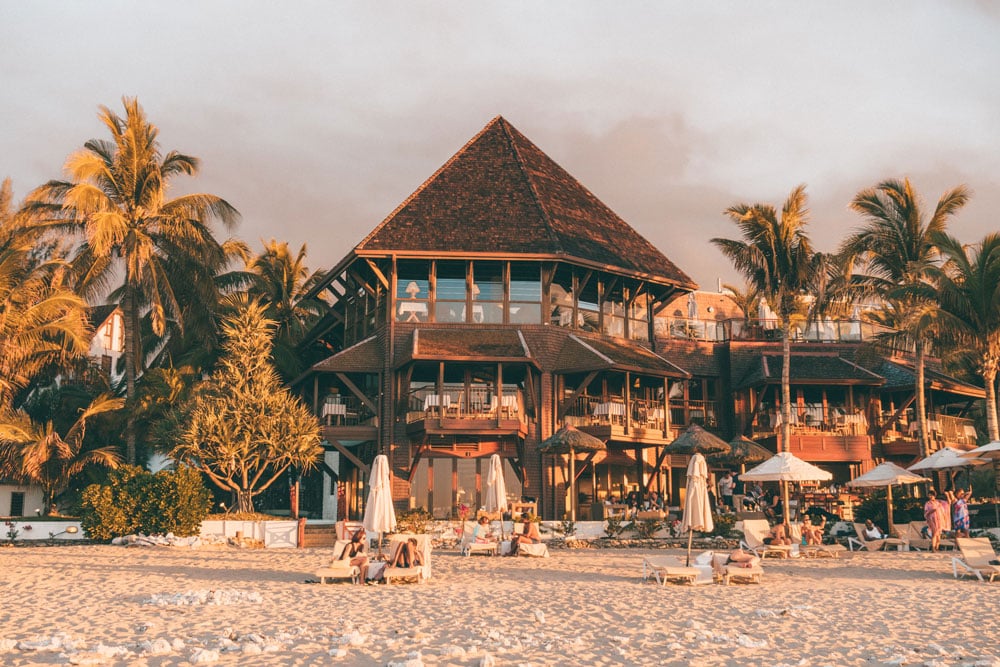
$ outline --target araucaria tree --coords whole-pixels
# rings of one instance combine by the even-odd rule
[[[218,487],[237,494],[239,512],[253,512],[253,498],[266,489],[291,466],[303,471],[313,468],[322,452],[317,418],[302,403],[282,386],[271,361],[275,322],[266,318],[265,307],[258,301],[241,304],[237,312],[223,322],[223,352],[217,371],[197,390],[187,425],[171,455],[204,472]]]
[[[174,151],[162,154],[157,131],[135,99],[124,98],[125,118],[102,106],[100,118],[111,134],[112,140],[89,140],[66,161],[67,181],[51,181],[36,189],[29,197],[25,207],[36,217],[36,224],[60,232],[83,233],[84,241],[73,261],[80,275],[76,289],[86,295],[89,291],[104,292],[113,281],[122,280],[110,298],[121,306],[124,320],[124,373],[126,385],[126,461],[134,465],[136,446],[135,421],[136,381],[145,369],[142,333],[145,320],[156,338],[163,338],[170,322],[180,326],[183,313],[175,288],[178,280],[191,283],[191,275],[171,275],[167,267],[184,257],[186,265],[216,267],[225,251],[213,236],[209,224],[216,219],[229,227],[238,220],[238,212],[224,200],[211,194],[197,193],[168,198],[170,182],[175,176],[197,174],[198,159]]]
[[[742,239],[713,238],[712,242],[730,259],[736,269],[743,274],[749,287],[755,288],[775,311],[780,323],[783,356],[781,390],[782,433],[780,447],[787,449],[790,436],[791,409],[790,388],[790,336],[792,316],[798,308],[801,297],[808,292],[822,271],[821,259],[814,251],[806,230],[808,218],[804,185],[796,188],[785,201],[779,218],[774,207],[768,204],[738,204],[724,211],[741,231]]]

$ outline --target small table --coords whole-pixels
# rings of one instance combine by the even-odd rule
[[[405,321],[410,322],[417,322],[422,321],[421,317],[426,317],[428,312],[427,302],[419,301],[399,301],[398,311],[400,316],[407,314]]]
[[[337,418],[337,423],[340,423],[347,414],[347,408],[346,404],[334,402],[327,402],[323,404],[322,413],[322,417],[326,418],[327,425],[330,425],[332,416]]]

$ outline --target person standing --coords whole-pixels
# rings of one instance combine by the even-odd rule
[[[924,506],[924,516],[931,538],[931,551],[938,551],[942,532],[946,529],[949,520],[948,503],[938,499],[935,492],[932,490],[928,492],[928,498]]]
[[[727,470],[718,482],[719,493],[723,505],[731,512],[733,511],[733,497],[735,482],[733,478],[732,472]]]
[[[967,499],[967,494],[965,489],[959,489],[953,496],[950,491],[945,491],[952,505],[952,514],[953,528],[956,532],[956,536],[969,537],[970,533],[970,516]]]

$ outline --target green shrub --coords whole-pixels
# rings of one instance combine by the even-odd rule
[[[211,495],[204,486],[197,471],[184,466],[175,471],[161,471],[153,474],[139,467],[123,466],[110,474],[107,484],[89,486],[83,491],[81,525],[91,539],[105,541],[128,534],[160,534],[173,533],[178,536],[191,536],[199,532],[201,522],[207,515],[211,505]]]
[[[619,517],[608,517],[605,532],[608,537],[613,539],[618,537],[624,532],[625,528],[623,519]]]
[[[730,533],[733,531],[736,520],[736,515],[733,513],[727,513],[725,514],[713,514],[714,529],[711,534],[729,538]]]
[[[648,539],[653,537],[656,532],[663,528],[663,522],[655,519],[643,519],[645,520],[635,522],[635,529],[638,537],[642,539]]]
[[[428,524],[432,522],[434,518],[432,514],[423,508],[418,508],[401,512],[397,516],[397,532],[406,533],[422,534],[427,532]]]

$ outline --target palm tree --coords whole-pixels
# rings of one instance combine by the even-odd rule
[[[83,450],[87,420],[97,415],[120,409],[124,405],[124,400],[102,395],[90,403],[64,435],[58,434],[51,421],[44,423],[33,422],[25,413],[19,413],[8,419],[0,421],[0,445],[6,453],[3,457],[15,478],[41,486],[45,497],[45,509],[46,515],[58,495],[67,489],[72,478],[81,472],[86,466],[94,464],[104,465],[113,469],[119,465],[121,459],[117,447],[109,446]]]
[[[782,206],[780,220],[774,207],[768,204],[738,204],[724,211],[738,227],[742,236],[741,241],[713,237],[712,241],[733,263],[734,267],[744,275],[748,284],[754,286],[776,313],[780,322],[783,360],[781,389],[782,431],[779,449],[788,447],[790,436],[791,409],[790,386],[790,337],[792,316],[799,309],[802,296],[807,293],[815,278],[817,257],[805,229],[808,222],[806,187],[802,185],[793,190]]]
[[[934,240],[946,261],[940,270],[935,272],[940,326],[944,338],[976,367],[984,381],[986,393],[986,415],[988,434],[991,441],[1000,440],[995,383],[1000,367],[1000,233],[990,233],[972,247],[965,247],[957,239],[945,234],[935,234]]]
[[[317,296],[305,297],[322,277],[319,271],[310,273],[305,264],[306,246],[302,246],[296,255],[292,255],[286,242],[272,240],[264,245],[264,251],[248,264],[248,271],[255,277],[249,291],[251,297],[258,298],[266,307],[266,317],[276,323],[273,354],[275,366],[284,379],[289,380],[297,376],[301,370],[301,361],[296,353],[296,346],[326,310],[326,304]]]
[[[25,224],[25,217],[16,211],[12,204],[10,180],[6,178],[0,186],[0,415],[14,410],[17,395],[28,387],[45,369],[83,357],[88,352],[90,331],[86,316],[85,303],[66,286],[67,266],[54,255],[56,248],[39,241],[37,232]]]
[[[926,457],[930,452],[924,388],[925,378],[925,358],[934,328],[935,312],[933,301],[928,298],[930,281],[939,257],[932,238],[945,230],[947,220],[967,202],[969,195],[964,185],[957,187],[943,194],[929,219],[925,215],[921,201],[908,179],[884,181],[858,193],[851,202],[851,208],[863,216],[865,224],[843,241],[841,253],[857,261],[860,267],[856,282],[861,294],[899,302],[894,308],[900,333],[897,339],[914,345],[916,353],[916,398],[921,437],[921,454]]]
[[[743,313],[745,318],[749,320],[757,317],[759,309],[759,293],[756,286],[746,281],[742,287],[729,284],[723,284],[722,288],[729,298],[740,308]]]
[[[83,293],[105,288],[120,268],[122,283],[113,298],[122,308],[124,321],[124,372],[128,407],[126,414],[126,450],[128,463],[135,463],[135,419],[136,379],[144,369],[141,319],[148,316],[153,337],[163,337],[169,319],[180,324],[183,313],[174,288],[176,282],[189,276],[171,276],[165,268],[170,257],[183,256],[207,266],[218,266],[221,250],[208,225],[216,219],[229,228],[238,221],[238,212],[224,200],[212,194],[190,194],[171,199],[167,197],[172,177],[197,174],[198,159],[173,151],[162,155],[156,130],[135,98],[123,98],[125,118],[102,106],[100,118],[112,135],[112,141],[92,139],[68,158],[65,168],[70,181],[50,181],[29,195],[30,210],[39,218],[39,224],[52,229],[82,231],[85,241],[74,261],[80,272],[80,288]]]

